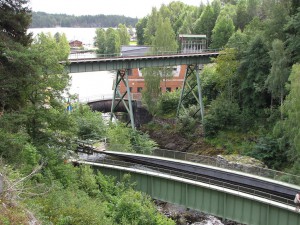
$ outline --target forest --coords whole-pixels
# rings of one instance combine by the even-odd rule
[[[130,26],[134,27],[138,19],[136,18],[132,18],[124,16],[114,15],[104,15],[102,14],[93,16],[89,15],[80,16],[61,14],[50,14],[43,12],[32,12],[32,21],[29,28],[45,28],[58,27],[56,26],[63,27],[79,27],[88,28],[101,27],[105,28],[108,27],[116,27],[120,24],[125,24],[126,26]]]
[[[45,224],[175,224],[175,222],[158,213],[152,200],[147,195],[134,191],[134,185],[129,182],[131,176],[123,176],[122,183],[84,166],[76,167],[67,162],[76,149],[77,141],[90,139],[99,140],[104,137],[109,139],[109,149],[133,152],[146,151],[150,152],[159,145],[147,134],[127,127],[120,122],[114,123],[105,122],[100,113],[92,112],[88,106],[74,103],[72,113],[65,110],[68,104],[66,97],[74,100],[75,96],[69,95],[70,76],[59,62],[67,60],[70,50],[65,34],[41,34],[34,38],[27,31],[31,24],[33,14],[27,6],[28,1],[3,0],[0,4],[0,66],[0,177],[4,184],[0,194],[0,224],[24,224],[35,221]],[[300,167],[300,4],[297,0],[215,0],[208,4],[202,4],[198,7],[190,6],[178,1],[152,9],[152,13],[137,21],[135,26],[139,45],[152,45],[154,51],[171,51],[179,49],[178,34],[206,34],[209,48],[220,49],[220,55],[210,64],[205,66],[200,74],[205,110],[203,123],[192,115],[196,114],[194,106],[195,100],[191,98],[185,103],[186,111],[175,118],[180,91],[161,93],[158,85],[161,80],[169,76],[170,72],[167,68],[150,68],[142,72],[147,86],[143,93],[143,104],[154,117],[176,120],[175,124],[160,126],[150,122],[148,129],[164,129],[174,135],[177,132],[193,141],[201,140],[226,154],[248,155],[264,162],[269,168],[299,174]],[[118,30],[108,29],[104,32],[99,24],[96,36],[96,42],[99,52],[115,52],[120,43],[128,43],[126,23],[117,21]]]

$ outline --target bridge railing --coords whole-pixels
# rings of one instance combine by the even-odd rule
[[[85,161],[112,165],[141,170],[155,172],[157,172],[182,178],[200,182],[225,188],[230,189],[236,191],[240,193],[246,193],[257,197],[261,197],[270,200],[290,206],[294,206],[293,200],[274,195],[258,190],[233,184],[216,179],[210,178],[204,176],[187,173],[168,169],[149,166],[133,163],[123,161],[108,159],[104,157],[97,160],[86,159]]]
[[[225,169],[246,173],[275,180],[291,184],[300,185],[300,176],[284,172],[256,166],[248,164],[245,165],[227,161],[221,158],[201,155],[171,150],[163,149],[154,149],[150,152],[149,149],[144,150],[143,147],[138,146],[134,146],[134,150],[139,154],[149,155],[168,158],[193,162]],[[121,146],[117,149],[122,149]],[[108,149],[112,151],[114,149]]]
[[[90,53],[92,52],[86,53],[87,52],[79,53],[81,52],[77,53],[70,54],[69,58],[70,60],[94,58],[124,58],[142,56],[155,56],[174,55],[181,55],[181,54],[185,55],[189,54],[206,53],[215,53],[220,51],[220,49],[203,49],[199,50],[196,50],[191,52],[173,51],[159,51],[153,52],[151,51],[144,54],[132,54],[128,55],[120,53],[102,54],[97,54],[96,52]]]
[[[248,164],[244,165],[232,162],[228,162],[221,158],[212,157],[208,156],[198,155],[190,153],[175,151],[163,149],[155,149],[152,153],[153,156],[157,156],[171,158],[180,160],[184,160],[197,163],[213,166],[220,168],[228,169],[232,170],[246,173],[276,180],[286,182],[291,184],[300,185],[300,176],[287,173],[266,168],[250,165]]]

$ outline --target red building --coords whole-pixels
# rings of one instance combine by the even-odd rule
[[[205,35],[180,34],[179,38],[181,45],[181,52],[186,53],[192,53],[205,51],[207,47],[206,36],[207,35]],[[160,87],[162,92],[170,91],[170,92],[182,87],[186,71],[187,65],[179,65],[174,67],[173,68],[173,77],[167,79],[163,79],[160,83]],[[133,99],[137,99],[137,100],[141,99],[141,93],[145,86],[144,79],[142,75],[142,70],[138,69],[132,69],[128,71],[128,80],[131,94]],[[142,56],[146,54],[151,51],[151,46],[121,46],[121,54],[124,56]],[[125,94],[126,88],[123,83],[120,83],[120,92]]]
[[[82,42],[77,40],[72,40],[74,41],[70,41],[69,44],[71,48],[80,48],[84,45],[83,44]]]
[[[177,66],[173,67],[173,77],[166,79],[162,78],[160,85],[161,90],[163,93],[167,91],[170,92],[182,87],[186,70],[186,65]],[[132,98],[136,100],[140,100],[141,98],[141,93],[145,87],[145,84],[144,79],[142,73],[142,69],[132,69],[128,71],[128,81],[131,94]],[[125,93],[126,89],[125,85],[121,81],[119,89],[120,88],[120,93]]]

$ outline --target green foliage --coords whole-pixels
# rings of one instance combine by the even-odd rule
[[[216,70],[218,77],[217,75],[216,81],[218,90],[223,96],[232,101],[237,98],[236,94],[237,92],[236,88],[237,78],[237,74],[236,76],[238,66],[239,64],[237,60],[236,61],[237,55],[237,51],[234,49],[224,49],[226,50],[219,52],[221,53],[216,59],[214,62],[216,63]]]
[[[109,150],[118,151],[133,152],[133,151],[130,140],[130,136],[131,128],[125,126],[125,125],[121,123],[117,123],[115,124],[111,124],[107,131],[107,135],[109,139],[109,147],[108,145]]]
[[[199,17],[195,22],[194,26],[194,30],[193,28],[195,34],[205,34],[207,38],[208,44],[210,44],[211,40],[212,31],[215,25],[215,22],[217,18],[214,14],[213,9],[210,5],[208,5],[204,8],[206,9],[201,13],[200,19]]]
[[[225,99],[221,97],[220,97],[210,103],[212,104],[211,105],[207,114],[205,115],[204,120],[205,134],[208,136],[213,136],[217,134],[219,130],[233,128],[238,124],[240,111],[238,104],[227,99]]]
[[[32,28],[55,27],[59,26],[64,27],[90,27],[92,28],[101,26],[102,27],[116,27],[120,24],[124,24],[127,26],[133,26],[137,23],[138,19],[124,16],[120,15],[102,15],[104,14],[96,15],[86,15],[80,16],[61,14],[50,14],[43,12],[32,12],[32,21],[31,26]]]
[[[114,213],[114,220],[116,224],[137,224],[135,225],[142,224],[148,225],[157,224],[166,224],[170,225],[175,223],[169,219],[161,216],[158,216],[154,205],[151,201],[146,195],[130,190],[122,194],[116,205],[116,209]]]
[[[142,100],[143,102],[146,106],[148,111],[153,115],[155,115],[157,111],[157,102],[161,93],[160,88],[160,83],[161,79],[160,72],[159,68],[147,68],[143,69],[143,75],[145,83],[145,88],[142,93]]]
[[[112,222],[105,214],[107,210],[105,204],[98,199],[94,199],[89,197],[87,193],[74,189],[64,189],[57,187],[47,194],[41,197],[36,198],[34,202],[35,206],[39,208],[39,212],[42,216],[42,220],[47,224],[74,225],[83,225],[88,224],[101,225],[112,224]]]
[[[165,52],[172,52],[176,51],[178,47],[175,36],[175,32],[173,30],[169,19],[168,18],[163,20],[161,17],[159,17],[157,23],[157,28],[155,34],[155,38],[154,36],[152,44],[153,46],[153,51],[154,53]]]
[[[269,76],[266,80],[266,84],[270,93],[271,93],[273,98],[276,99],[280,99],[280,105],[284,104],[283,103],[283,99],[285,95],[286,91],[285,89],[285,85],[288,79],[290,73],[288,63],[289,65],[289,61],[288,57],[285,52],[284,48],[284,44],[281,40],[275,39],[272,44],[272,51],[270,51],[271,63],[272,65]]]
[[[127,30],[128,29],[124,30],[124,25],[121,25],[119,29],[117,30],[111,27],[109,27],[106,31],[102,28],[100,28],[96,29],[95,45],[98,47],[97,52],[99,54],[109,54],[113,55],[120,52],[121,42],[128,42],[130,41],[126,39],[128,34]],[[123,38],[121,41],[121,36]]]
[[[146,154],[150,154],[157,144],[149,138],[149,136],[138,131],[132,129],[128,127],[121,123],[117,123],[111,125],[108,130],[109,145],[108,146],[109,149],[114,151],[131,152],[141,153]]]
[[[291,53],[293,63],[299,63],[300,61],[300,10],[298,7],[298,12],[290,18],[285,27],[285,32],[286,32],[288,37],[286,42],[288,46],[287,47],[288,49]]]
[[[259,138],[257,143],[253,150],[254,151],[249,152],[249,155],[263,162],[271,169],[280,170],[286,166],[287,166],[288,160],[287,152],[284,149],[280,149],[277,141],[276,138],[270,136],[267,136]]]
[[[195,105],[194,105],[192,106],[191,106],[182,113],[179,115],[178,120],[179,124],[178,126],[178,130],[183,134],[188,136],[189,134],[193,134],[196,128],[198,120],[200,120],[197,118],[200,118],[200,113]]]
[[[93,173],[93,171],[90,167],[86,166],[81,166],[79,170],[78,169],[79,174],[78,185],[79,183],[79,188],[89,195],[91,197],[96,197],[99,192],[97,181],[97,179]]]
[[[88,139],[98,139],[105,136],[106,134],[106,126],[102,117],[102,113],[98,112],[92,112],[88,105],[83,105],[79,105],[74,107],[72,112],[70,116],[74,119],[77,124],[78,129],[77,134],[78,137],[83,140]]]
[[[288,147],[289,157],[290,160],[296,162],[300,155],[300,96],[300,75],[299,77],[300,69],[300,64],[295,64],[292,69],[289,79],[290,84],[288,87],[290,91],[284,102],[283,106],[283,111],[285,119],[278,122],[274,128],[274,135],[279,139],[280,148],[286,150],[287,144],[291,145]]]
[[[209,65],[205,65],[200,75],[201,84],[202,94],[205,98],[204,100],[204,104],[207,105],[208,104],[218,96],[219,92],[217,85],[218,81],[218,75],[216,71],[216,64],[207,64]]]
[[[138,153],[147,154],[151,154],[153,150],[157,147],[157,143],[155,141],[151,140],[148,134],[144,133],[135,130],[131,132],[131,144],[134,151],[134,152]]]
[[[224,47],[227,43],[232,34],[234,33],[235,29],[232,19],[226,15],[227,16],[219,17],[212,32],[212,41],[211,48],[216,49],[218,49]]]
[[[148,19],[148,17],[143,17],[145,18],[140,19],[136,25],[135,26],[136,30],[137,42],[138,45],[144,45],[145,43],[145,41],[144,34]]]
[[[97,28],[96,31],[96,37],[94,38],[95,40],[95,46],[97,46],[97,53],[100,54],[105,54],[106,52],[106,34],[104,29],[102,28]]]
[[[240,81],[240,99],[242,107],[252,109],[252,112],[258,115],[262,110],[270,105],[270,97],[266,89],[265,85],[265,81],[269,73],[270,65],[270,59],[267,47],[262,37],[260,36],[256,36],[249,45],[248,49],[242,60],[242,61],[238,69],[238,73]]]
[[[126,25],[122,24],[119,24],[117,30],[119,34],[120,40],[120,45],[128,45],[130,41],[130,35],[127,29]]]
[[[180,94],[181,90],[178,89],[178,90],[171,92],[166,92],[161,95],[158,100],[158,111],[159,115],[163,116],[174,117],[176,114],[176,112],[178,104],[180,98]]]
[[[120,47],[121,45],[119,33],[114,29],[110,27],[106,31],[106,43],[105,41],[106,49],[105,54],[112,54],[119,53],[120,51]]]

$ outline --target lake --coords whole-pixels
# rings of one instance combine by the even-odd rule
[[[70,73],[72,80],[70,90],[70,94],[78,94],[80,102],[84,102],[88,100],[92,100],[102,98],[107,98],[112,97],[113,93],[113,81],[115,74],[110,71],[101,71],[97,72],[75,73]],[[58,32],[59,33],[64,33],[66,36],[68,41],[74,40],[78,40],[83,42],[86,47],[92,47],[94,38],[96,34],[96,28],[69,28],[58,27],[54,28],[33,28],[28,30],[28,32],[32,32],[34,37],[41,32],[46,33],[50,33],[53,35]]]

